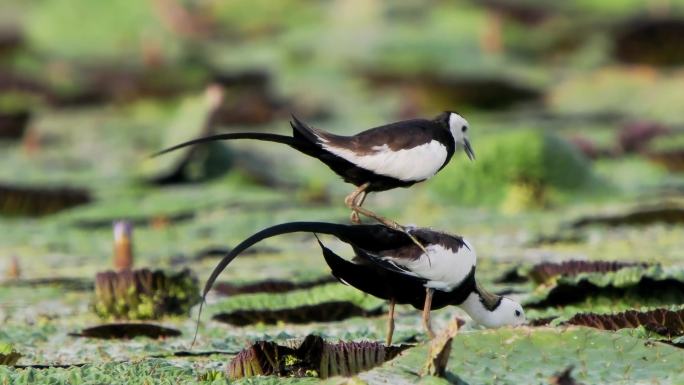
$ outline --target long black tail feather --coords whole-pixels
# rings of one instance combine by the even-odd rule
[[[299,143],[295,138],[283,135],[266,133],[243,132],[245,133],[229,133],[219,134],[198,138],[175,145],[157,152],[151,156],[154,157],[164,154],[189,146],[216,141],[227,140],[247,139],[273,142],[285,144],[300,151],[300,147]]]
[[[344,241],[350,238],[355,238],[362,234],[360,227],[370,227],[374,228],[385,227],[381,225],[346,225],[323,222],[291,222],[273,226],[260,231],[246,239],[232,249],[229,253],[225,255],[214,269],[207,281],[203,290],[197,320],[195,335],[191,346],[194,345],[196,339],[203,307],[207,294],[211,289],[218,277],[233,260],[244,251],[255,244],[265,239],[279,235],[300,232],[308,232],[333,235]]]

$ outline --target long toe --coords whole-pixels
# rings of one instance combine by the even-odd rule
[[[358,212],[354,211],[352,211],[352,213],[350,215],[350,219],[353,224],[360,224],[361,222],[360,216],[359,216]]]

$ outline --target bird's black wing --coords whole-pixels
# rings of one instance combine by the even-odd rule
[[[314,144],[319,145],[323,142],[331,140],[340,140],[346,137],[333,134],[311,126],[302,121],[293,114],[290,123],[293,130],[293,137]]]
[[[424,284],[428,281],[424,278],[420,277],[406,267],[380,255],[369,252],[358,247],[353,247],[356,254],[356,258],[359,263],[374,265],[378,269],[382,269],[414,279]]]
[[[353,263],[339,256],[326,247],[319,241],[324,258],[331,269],[334,276],[342,282],[366,293],[382,299],[394,299],[399,303],[413,303],[417,292],[420,296],[424,292],[424,288],[425,280],[412,276],[407,275],[397,270],[391,268],[387,268],[375,263]]]
[[[373,128],[350,137],[348,146],[352,147],[359,153],[364,153],[371,154],[377,151],[378,147],[387,146],[391,151],[396,151],[413,148],[430,142],[434,140],[454,142],[452,136],[444,127],[434,121],[423,119],[412,119],[393,123]]]
[[[437,140],[447,143],[454,141],[449,132],[437,122],[424,119],[416,119],[397,122],[372,128],[355,135],[347,136],[335,135],[309,126],[295,118],[292,124],[294,131],[294,137],[300,135],[327,147],[349,150],[361,156],[373,154],[386,147],[393,151],[412,148]]]
[[[265,239],[278,235],[299,232],[308,232],[333,235],[345,242],[371,251],[391,248],[393,245],[406,244],[412,242],[408,236],[400,231],[393,230],[381,225],[345,225],[323,222],[290,222],[269,227],[254,234],[236,246],[221,259],[208,278],[203,290],[198,315],[198,325],[204,303],[208,294],[218,277],[237,256],[253,245]]]

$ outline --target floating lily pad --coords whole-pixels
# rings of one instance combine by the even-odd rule
[[[233,380],[241,378],[265,375],[277,375],[281,377],[313,377],[326,378],[334,376],[350,376],[370,369],[391,360],[404,350],[411,347],[407,345],[395,346],[386,346],[380,343],[368,341],[328,343],[318,336],[310,335],[300,341],[293,341],[284,346],[268,341],[261,341],[240,352],[228,365],[227,373],[229,378]]]
[[[516,266],[506,272],[496,281],[502,283],[517,283],[524,282],[530,279],[539,284],[547,283],[559,276],[568,277],[574,276],[583,273],[602,273],[619,270],[623,268],[639,266],[645,268],[650,265],[642,263],[615,261],[597,261],[571,260],[558,263],[552,262],[541,262],[531,267],[525,266]]]
[[[191,307],[199,302],[199,289],[197,280],[189,270],[169,274],[159,270],[140,269],[140,270],[109,271],[97,274],[96,278],[94,312],[102,318],[129,319],[157,319],[166,314],[188,314]]]
[[[528,274],[532,280],[538,284],[546,283],[559,276],[568,277],[575,276],[581,273],[603,273],[617,271],[629,267],[647,267],[648,265],[644,263],[638,263],[615,261],[590,261],[572,260],[559,263],[544,262],[534,265]]]
[[[0,215],[15,216],[25,216],[36,217],[55,213],[70,208],[89,203],[92,199],[90,194],[87,190],[83,189],[67,187],[53,187],[21,186],[2,184],[0,187]]]
[[[541,308],[553,306],[562,306],[581,302],[590,297],[606,297],[625,300],[636,300],[640,305],[651,304],[661,305],[666,304],[678,304],[684,301],[684,270],[675,269],[665,270],[658,264],[647,268],[639,267],[628,267],[615,271],[610,271],[602,273],[581,273],[577,275],[568,277],[560,277],[549,286],[540,286],[526,301],[525,306],[531,308]]]
[[[643,327],[647,330],[669,338],[678,337],[684,335],[684,309],[674,310],[663,308],[646,311],[641,311],[633,310],[612,314],[583,313],[577,314],[561,324],[587,326],[604,330],[614,330]]]
[[[308,289],[313,287],[336,282],[335,278],[331,276],[325,277],[310,281],[299,282],[295,282],[284,280],[273,280],[271,279],[252,283],[242,284],[233,284],[225,282],[219,282],[213,285],[213,290],[222,295],[232,295],[256,293],[282,293],[295,290]]]
[[[684,223],[684,208],[669,205],[665,206],[644,207],[622,214],[592,216],[579,219],[572,223],[572,228],[579,228],[591,225],[605,225],[609,226],[632,225],[648,225],[658,223],[675,224]]]
[[[332,301],[311,305],[305,305],[282,309],[273,310],[269,309],[257,310],[236,310],[231,312],[215,314],[213,317],[214,320],[227,323],[238,326],[243,326],[261,323],[266,324],[276,324],[280,322],[295,324],[306,324],[314,322],[333,322],[359,316],[367,317],[378,316],[383,313],[382,306],[371,310],[367,310],[350,302],[340,301]]]
[[[303,290],[299,290],[283,293],[260,293],[239,295],[223,300],[211,307],[218,312],[230,312],[236,310],[255,310],[270,309],[274,310],[291,308],[299,306],[310,305],[314,305],[325,302],[342,301],[353,303],[367,310],[375,309],[385,303],[383,301],[340,283],[332,283]]]
[[[303,290],[298,290],[282,293],[262,293],[238,295],[222,301],[211,307],[214,311],[214,319],[237,325],[244,325],[258,323],[274,324],[280,321],[295,323],[324,322],[331,322],[357,316],[375,316],[381,314],[384,302],[350,287],[338,283],[334,283]]]
[[[94,338],[103,339],[129,339],[137,337],[143,337],[156,339],[181,336],[180,330],[147,323],[110,323],[96,326],[84,329],[79,332],[69,334],[73,336]]]
[[[684,364],[684,356],[680,349],[660,343],[646,344],[639,338],[588,328],[570,328],[561,329],[541,328],[533,330],[522,328],[507,328],[492,330],[460,333],[454,338],[446,375],[450,382],[473,384],[489,384],[495,379],[501,379],[501,384],[545,384],[560,368],[575,366],[572,375],[576,381],[588,384],[613,384],[620,383],[631,384],[657,382],[674,384],[684,380],[684,375],[680,369]],[[391,362],[358,375],[359,379],[367,384],[381,383],[416,383],[420,380],[417,369],[424,363],[428,350],[428,345],[421,345],[408,350]]]

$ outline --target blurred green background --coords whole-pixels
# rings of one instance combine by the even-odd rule
[[[365,206],[399,221],[464,234],[477,246],[481,275],[486,282],[518,264],[573,259],[643,261],[678,267],[684,257],[681,234],[684,209],[684,0],[463,1],[441,0],[386,2],[375,0],[276,1],[168,0],[0,0],[0,267],[7,280],[64,277],[92,279],[96,271],[112,266],[112,221],[124,219],[134,223],[135,266],[190,267],[204,280],[217,259],[200,258],[208,248],[227,248],[266,226],[293,220],[349,221],[342,200],[351,188],[314,159],[277,144],[244,141],[218,144],[149,159],[150,154],[168,145],[212,132],[250,131],[288,133],[290,113],[331,133],[350,134],[389,122],[416,117],[432,117],[445,110],[457,111],[469,120],[476,162],[460,154],[435,178],[416,186],[371,195]],[[327,275],[327,269],[309,237],[268,240],[256,257],[237,261],[221,279],[242,283],[269,278],[300,280]],[[42,316],[26,309],[46,302],[66,305],[59,290],[17,292],[11,285],[0,288],[0,316],[14,328]],[[85,297],[70,298],[68,315],[49,315],[65,328],[84,324]],[[60,360],[41,348],[30,360]],[[23,339],[4,335],[17,343]]]

